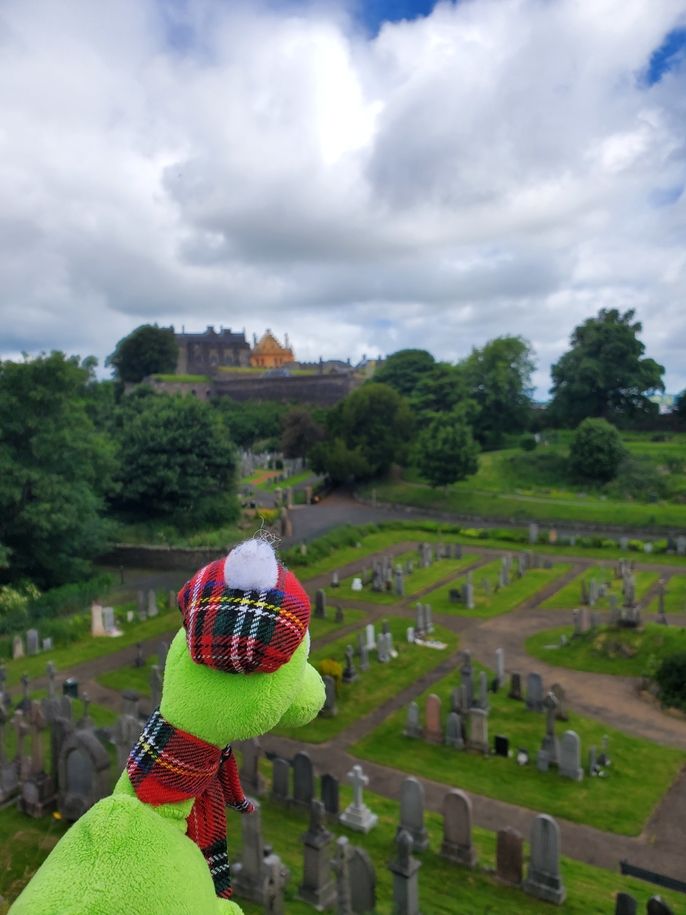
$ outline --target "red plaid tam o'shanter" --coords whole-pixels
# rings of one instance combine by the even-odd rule
[[[218,897],[228,899],[232,895],[226,833],[226,805],[243,813],[252,813],[255,807],[245,796],[241,788],[236,762],[230,746],[221,749],[175,727],[163,718],[159,710],[154,711],[129,756],[127,772],[139,800],[155,806],[187,800],[194,798],[195,802],[187,819],[187,834],[199,847],[208,865]]]
[[[183,586],[178,595],[178,602],[186,629],[189,654],[194,662],[229,673],[243,674],[274,672],[289,660],[305,636],[310,620],[310,604],[308,596],[295,576],[279,563],[276,587],[262,591],[231,588],[225,579],[225,559],[211,563],[200,570]]]

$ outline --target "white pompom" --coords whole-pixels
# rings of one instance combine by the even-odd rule
[[[228,555],[225,562],[224,575],[227,586],[233,589],[261,591],[272,589],[276,586],[278,578],[278,564],[273,548],[263,540],[251,539],[236,546]]]

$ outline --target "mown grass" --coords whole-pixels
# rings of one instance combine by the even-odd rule
[[[83,662],[110,655],[138,642],[173,632],[180,626],[180,619],[178,609],[169,610],[164,597],[158,595],[157,601],[160,612],[158,616],[141,622],[135,621],[131,623],[126,623],[126,611],[135,609],[135,604],[131,603],[115,607],[115,615],[118,627],[123,630],[123,635],[117,638],[93,638],[89,635],[85,638],[64,646],[32,656],[6,662],[7,680],[9,686],[18,683],[22,675],[26,674],[34,679],[44,675],[48,661],[54,661],[58,671],[63,671]]]
[[[442,836],[442,819],[439,814],[426,813],[425,823],[430,839],[430,848],[420,856],[419,888],[421,910],[430,915],[532,915],[552,912],[550,904],[535,899],[516,889],[499,884],[494,878],[496,833],[478,828],[473,829],[473,840],[478,856],[478,865],[473,871],[445,861],[439,853]],[[605,915],[614,910],[614,896],[618,891],[630,892],[639,901],[639,912],[657,889],[647,884],[564,857],[561,861],[561,871],[568,895],[563,910],[570,915]],[[337,823],[328,825],[334,836],[346,835],[351,843],[362,848],[370,855],[375,867],[377,883],[377,903],[375,911],[380,915],[393,915],[392,876],[386,865],[394,856],[394,838],[398,822],[398,802],[367,791],[364,799],[379,818],[379,824],[367,835],[356,833]],[[292,874],[286,890],[286,911],[291,915],[308,915],[313,909],[297,899],[297,889],[303,878],[303,852],[300,838],[307,828],[307,814],[296,809],[288,809],[265,797],[260,801],[264,838],[282,858]],[[239,860],[242,842],[236,816],[230,820],[230,858]],[[247,915],[261,915],[263,908],[236,897]],[[660,891],[664,899],[677,908],[681,901],[678,894]],[[341,785],[341,804],[345,807],[352,799],[351,789]]]
[[[599,567],[594,569],[586,571],[583,575],[576,578],[549,598],[541,605],[541,609],[573,609],[581,606],[581,594],[582,580],[589,584],[593,578],[599,583],[605,583],[607,587],[606,595],[598,599],[594,609],[601,610],[610,608],[609,598],[612,593],[617,597],[618,605],[622,605],[622,581],[614,577],[612,569]],[[634,575],[636,587],[636,597],[639,602],[649,589],[658,581],[659,577],[657,573],[641,571],[635,571]]]
[[[656,624],[647,624],[642,630],[602,627],[573,637],[573,628],[568,626],[558,627],[537,633],[526,640],[525,646],[527,653],[552,665],[590,672],[623,676],[647,676],[654,668],[655,663],[667,655],[686,648],[686,629]],[[568,640],[564,646],[559,643],[562,636],[566,636]]]
[[[463,583],[464,577],[458,582],[452,582],[426,595],[424,599],[432,606],[433,612],[464,616],[485,618],[500,615],[511,611],[545,587],[567,573],[571,568],[570,564],[557,563],[550,569],[530,569],[520,578],[513,578],[510,584],[495,592],[495,586],[499,578],[500,560],[496,560],[474,570],[474,607],[471,611],[464,604],[451,602],[449,595],[451,589],[458,587]],[[483,583],[486,579],[490,584],[490,593],[484,590]]]
[[[373,591],[370,584],[366,585],[362,591],[352,591],[351,586],[354,575],[341,580],[339,588],[325,587],[327,598],[348,598],[376,604],[395,605],[411,598],[432,585],[450,576],[456,577],[460,571],[473,564],[479,558],[472,554],[468,554],[459,559],[438,559],[426,568],[421,568],[417,551],[412,551],[393,557],[392,563],[393,569],[399,563],[404,566],[405,560],[412,559],[415,565],[412,573],[404,575],[404,596],[395,595],[395,573],[393,578],[391,591],[377,592]]]
[[[413,683],[421,675],[433,669],[445,660],[457,647],[457,636],[440,626],[435,627],[434,638],[447,644],[446,650],[438,650],[407,643],[406,638],[407,620],[396,618],[388,621],[395,649],[399,656],[386,664],[379,663],[375,651],[369,653],[370,668],[365,672],[359,672],[358,659],[354,660],[359,677],[350,684],[342,683],[338,691],[337,701],[338,713],[335,717],[319,717],[302,728],[281,729],[276,733],[309,743],[320,743],[330,739],[354,722],[392,698],[401,690]],[[360,629],[312,652],[311,661],[315,665],[327,658],[343,663],[346,646],[350,643],[356,651]]]
[[[545,729],[544,715],[527,711],[524,703],[509,699],[504,691],[490,696],[491,708],[489,724],[490,735],[501,734],[509,738],[511,747],[528,749],[531,763],[521,768],[513,759],[454,750],[403,737],[406,710],[399,710],[353,747],[351,752],[362,758],[385,764],[391,759],[404,771],[505,801],[512,802],[607,831],[628,835],[638,835],[651,813],[686,761],[686,754],[623,733],[594,720],[573,714],[568,722],[558,726],[559,735],[568,728],[576,731],[581,740],[583,766],[591,745],[600,746],[602,735],[607,733],[613,764],[606,779],[585,777],[580,784],[564,778],[553,770],[543,774],[536,769],[535,760]],[[418,698],[422,710],[430,691],[441,696],[444,714],[449,707],[450,691],[458,682],[457,674],[442,679]]]

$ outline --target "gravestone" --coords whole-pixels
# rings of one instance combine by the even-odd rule
[[[434,626],[432,618],[432,607],[428,604],[424,604],[424,612],[426,631],[430,634],[434,632]]]
[[[286,915],[285,898],[285,888],[290,877],[290,873],[281,860],[279,856],[272,853],[267,855],[265,859],[265,870],[266,884],[264,910],[265,915]]]
[[[468,610],[473,610],[475,606],[474,597],[474,584],[468,579],[463,586],[462,597],[463,602]]]
[[[539,770],[543,772],[548,771],[550,765],[558,765],[559,761],[560,749],[558,740],[555,733],[555,725],[557,706],[557,701],[553,693],[549,691],[543,703],[546,714],[546,731],[537,758],[537,766]]]
[[[566,899],[566,891],[560,875],[560,833],[558,824],[553,818],[545,814],[539,814],[533,821],[530,844],[530,860],[526,878],[523,884],[524,891],[535,897],[560,905]]]
[[[282,865],[278,856],[271,854],[266,856],[261,827],[261,811],[259,801],[254,800],[255,809],[253,814],[240,817],[242,836],[242,847],[241,860],[231,866],[233,890],[236,896],[253,901],[264,906],[269,900],[269,882],[273,870],[278,867],[285,870],[284,881],[289,877],[288,872]]]
[[[488,723],[488,712],[484,710],[476,708],[472,708],[470,715],[470,731],[468,743],[470,748],[488,754],[489,750]]]
[[[395,857],[389,864],[389,869],[393,875],[393,910],[396,915],[421,915],[419,905],[418,872],[421,866],[420,862],[412,857],[413,843],[412,837],[408,831],[400,829],[395,838],[396,853]]]
[[[647,915],[675,915],[672,909],[658,894],[649,899],[646,908]]]
[[[505,680],[505,665],[504,648],[497,648],[495,653],[496,657],[496,678],[499,689]]]
[[[175,610],[177,607],[177,593],[173,590],[168,590],[168,610]]]
[[[104,629],[106,634],[111,635],[117,632],[115,622],[115,618],[114,609],[111,607],[102,607],[102,620]]]
[[[424,737],[427,742],[434,743],[442,743],[443,738],[441,721],[441,698],[435,694],[430,694],[426,699]]]
[[[544,696],[543,691],[543,682],[540,674],[534,672],[530,672],[527,677],[526,706],[529,711],[542,712]]]
[[[513,885],[521,885],[523,873],[524,843],[523,836],[516,830],[509,827],[497,831],[496,862],[496,877],[502,882]]]
[[[532,545],[536,544],[538,542],[539,530],[538,524],[533,522],[529,524],[529,544]]]
[[[156,593],[154,589],[149,589],[147,595],[147,614],[148,618],[152,618],[157,616],[159,611],[157,606]]]
[[[462,734],[462,723],[460,715],[456,712],[450,712],[447,718],[445,740],[445,744],[450,747],[461,750],[464,749],[464,742]]]
[[[485,671],[480,671],[479,676],[479,693],[477,703],[477,707],[483,710],[488,710],[489,706],[488,697],[488,678]]]
[[[559,771],[561,776],[577,781],[583,781],[583,769],[580,764],[581,755],[580,740],[579,736],[573,730],[568,730],[563,735],[560,741]]]
[[[468,867],[474,867],[476,863],[476,851],[472,843],[472,808],[470,799],[465,793],[457,789],[453,789],[445,795],[442,807],[443,819],[443,838],[440,855],[450,860]]]
[[[467,704],[467,708],[471,708],[474,703],[473,684],[473,673],[471,659],[471,653],[468,651],[462,651],[462,664],[460,668],[461,686],[466,687]]]
[[[21,636],[14,636],[12,642],[12,657],[14,660],[19,659],[24,657],[24,645]]]
[[[44,652],[48,651],[52,651],[54,646],[53,639],[52,637],[46,637],[42,639],[42,648]]]
[[[404,732],[405,736],[415,739],[422,737],[422,732],[419,709],[417,702],[414,701],[409,704],[407,712],[406,724]]]
[[[414,852],[423,852],[428,848],[429,842],[428,834],[424,825],[424,789],[422,784],[417,778],[410,776],[403,780],[400,793],[400,821],[398,832],[402,829],[406,830],[411,834]]]
[[[331,584],[330,582],[332,588],[337,588],[340,586],[339,575],[338,571],[333,571],[331,578]]]
[[[339,782],[337,778],[331,774],[325,773],[321,778],[320,787],[321,799],[327,814],[338,816],[339,812]]]
[[[404,596],[405,591],[404,586],[404,574],[402,568],[398,566],[395,572],[395,592],[396,596]]]
[[[329,675],[324,675],[322,679],[325,687],[325,702],[319,714],[323,717],[334,717],[337,715],[336,694],[336,683],[334,678]]]
[[[638,907],[637,900],[632,896],[623,892],[619,892],[616,896],[614,915],[637,915],[638,911]]]
[[[290,763],[285,759],[279,757],[275,757],[272,762],[272,796],[275,800],[282,801],[288,800],[290,795]]]
[[[103,619],[103,608],[98,602],[93,602],[91,605],[91,637],[102,637],[106,635]]]
[[[511,680],[510,689],[508,695],[509,698],[521,701],[522,699],[521,678],[521,674],[517,672],[513,672],[511,675]]]
[[[326,810],[321,801],[313,800],[310,809],[309,828],[302,838],[304,857],[303,879],[298,891],[299,897],[321,911],[334,905],[336,896],[336,889],[330,865],[333,837],[325,825]]]
[[[351,846],[346,836],[340,836],[336,842],[336,854],[331,864],[336,876],[336,895],[337,915],[367,915],[374,912],[376,907],[376,877],[373,865],[368,855],[361,849]]]
[[[500,735],[496,735],[494,738],[494,749],[495,755],[505,758],[508,758],[509,754],[509,740],[506,736]]]
[[[335,606],[334,622],[341,625],[344,621],[344,613],[343,608],[339,605]]]
[[[265,781],[259,770],[259,763],[263,753],[258,737],[254,737],[240,742],[241,759],[240,780],[244,791],[250,798],[255,798],[264,794],[266,788]]]
[[[315,596],[315,600],[314,617],[322,619],[325,617],[326,603],[326,597],[324,589],[316,589]]]
[[[416,612],[415,627],[417,635],[423,636],[426,631],[426,626],[424,606],[422,603],[416,603]]]
[[[366,642],[368,650],[374,650],[376,647],[376,637],[374,624],[367,624],[365,631],[366,635]]]
[[[293,797],[294,803],[307,807],[309,809],[314,796],[314,771],[312,761],[306,751],[298,751],[293,758],[294,786]]]
[[[58,805],[61,816],[66,820],[73,822],[83,815],[91,806],[110,792],[110,759],[108,753],[92,731],[88,730],[76,730],[67,736],[60,747],[58,765],[58,782],[59,790]]]
[[[567,721],[569,717],[566,708],[566,693],[561,684],[557,683],[552,685],[551,690],[557,702],[556,715],[556,719],[560,721]]]
[[[29,629],[26,633],[26,651],[29,656],[35,655],[39,652],[40,644],[38,631],[35,629]]]
[[[351,683],[358,678],[354,665],[353,658],[353,649],[352,645],[347,645],[345,651],[345,663],[342,678],[345,683]]]
[[[366,834],[378,823],[378,816],[370,811],[363,800],[363,789],[369,782],[360,765],[356,764],[347,775],[347,779],[353,787],[353,800],[339,817],[340,822],[352,829]]]
[[[137,590],[137,609],[139,621],[143,621],[147,618],[146,607],[146,601],[145,592],[142,590]]]

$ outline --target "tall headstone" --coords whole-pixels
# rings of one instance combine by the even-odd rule
[[[518,671],[511,674],[511,680],[510,689],[508,695],[509,698],[522,701],[523,695],[522,697],[521,681],[521,675]]]
[[[496,657],[496,679],[498,688],[501,687],[505,680],[505,663],[504,648],[497,648],[495,653]]]
[[[326,597],[325,590],[320,588],[315,591],[315,600],[314,617],[321,619],[325,617],[326,603]]]
[[[288,800],[290,796],[290,763],[285,759],[279,757],[275,757],[272,762],[272,796],[274,799],[282,802]]]
[[[422,729],[420,721],[420,717],[419,708],[417,702],[414,701],[408,706],[406,724],[404,732],[405,736],[416,739],[422,737]]]
[[[339,780],[334,776],[328,773],[322,774],[320,786],[321,799],[325,809],[326,813],[337,817],[339,813]]]
[[[312,761],[306,751],[299,751],[293,758],[294,786],[293,801],[297,804],[303,805],[309,809],[314,796],[314,770]]]
[[[560,747],[559,770],[561,776],[578,781],[583,781],[583,769],[581,766],[581,754],[580,739],[577,733],[572,730],[568,730],[563,735],[560,741]]]
[[[40,649],[40,643],[39,634],[36,629],[29,629],[26,634],[26,647],[28,656],[36,655]]]
[[[560,833],[558,823],[547,814],[540,814],[534,819],[530,841],[531,855],[526,878],[523,884],[524,891],[535,897],[560,905],[566,899],[566,890],[562,882],[560,871]]]
[[[538,524],[534,522],[529,524],[529,544],[532,545],[536,544],[538,542],[539,530]]]
[[[147,615],[149,618],[156,617],[159,611],[157,605],[156,593],[154,589],[149,589],[147,596]]]
[[[543,711],[543,703],[544,699],[543,688],[543,682],[540,674],[534,672],[530,672],[527,677],[526,706],[528,710],[539,712]]]
[[[334,905],[336,897],[336,889],[330,865],[333,837],[325,824],[326,811],[321,801],[313,800],[310,809],[309,829],[302,837],[304,857],[303,879],[298,891],[299,897],[321,911]]]
[[[472,708],[470,714],[470,731],[468,744],[471,749],[477,750],[485,754],[489,754],[488,717],[488,711],[477,708]]]
[[[428,834],[424,825],[424,789],[422,784],[417,778],[410,776],[403,780],[400,793],[400,823],[397,831],[404,829],[410,833],[413,843],[413,852],[423,852],[428,848],[429,842]]]
[[[425,712],[425,725],[424,736],[427,741],[433,743],[442,743],[443,737],[441,719],[441,700],[439,696],[432,693],[427,698]]]
[[[547,695],[543,703],[546,714],[546,730],[537,759],[537,766],[540,771],[547,771],[550,765],[558,765],[560,752],[558,740],[555,733],[555,726],[557,706],[557,701],[551,690]]]
[[[441,847],[441,855],[450,860],[469,867],[474,867],[476,863],[476,851],[472,843],[472,808],[470,799],[465,793],[457,789],[453,789],[445,795],[442,808],[443,816],[443,841]]]
[[[373,865],[368,855],[361,849],[351,846],[346,836],[340,836],[336,842],[336,854],[331,864],[336,876],[336,915],[367,915],[374,912],[376,907],[376,877]]]
[[[259,763],[263,753],[259,740],[254,737],[241,742],[240,747],[241,757],[240,776],[241,784],[246,794],[251,798],[255,798],[264,794],[266,788],[265,781],[259,770]]]
[[[106,635],[103,619],[103,608],[99,603],[95,602],[91,604],[91,637],[101,637]]]
[[[500,881],[517,886],[521,884],[523,875],[523,836],[516,830],[510,827],[497,831],[496,862],[496,876]]]
[[[464,749],[464,742],[462,730],[462,722],[460,714],[456,712],[450,712],[447,718],[445,738],[444,742],[447,746],[460,750]]]
[[[325,690],[325,702],[319,714],[323,717],[334,717],[337,715],[336,692],[336,683],[334,678],[329,675],[323,675],[323,679]]]
[[[408,831],[400,829],[395,838],[396,852],[395,857],[389,864],[389,869],[393,875],[393,910],[396,915],[420,915],[419,900],[418,872],[421,866],[420,862],[412,856],[413,844],[412,837]]]
[[[269,895],[268,890],[272,870],[278,866],[284,867],[276,855],[265,855],[261,824],[261,813],[259,801],[254,800],[255,811],[250,815],[241,817],[242,843],[241,861],[231,865],[233,890],[236,896],[253,901],[263,906],[268,902]],[[287,870],[284,879],[288,878]]]

